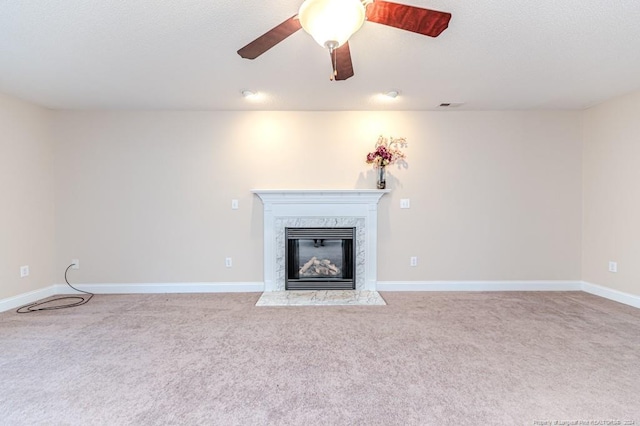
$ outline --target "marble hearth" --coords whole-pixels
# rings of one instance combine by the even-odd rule
[[[265,292],[285,291],[285,227],[355,227],[355,249],[356,291],[375,291],[377,279],[377,209],[380,198],[390,190],[257,190],[251,190],[262,200],[264,207],[264,274]]]

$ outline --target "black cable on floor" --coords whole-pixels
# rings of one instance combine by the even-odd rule
[[[67,271],[75,264],[70,264],[65,271],[64,276],[66,284],[74,290],[87,295],[89,297],[79,296],[64,296],[55,298],[40,302],[36,302],[28,305],[23,306],[17,309],[16,313],[27,313],[41,311],[55,310],[80,306],[89,302],[94,294],[89,292],[78,289],[70,284],[67,278]],[[49,304],[53,302],[61,301],[62,300],[76,300],[76,302],[53,306],[45,307],[41,307],[42,305]]]

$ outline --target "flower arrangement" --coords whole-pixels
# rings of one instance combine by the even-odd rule
[[[407,147],[408,145],[405,138],[394,138],[392,137],[388,139],[380,135],[375,145],[375,150],[367,154],[366,161],[368,164],[372,164],[377,168],[383,167],[398,162],[404,162],[406,156],[401,149]]]

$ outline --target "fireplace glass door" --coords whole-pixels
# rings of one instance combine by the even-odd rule
[[[285,228],[286,240],[286,276],[285,289],[290,290],[348,289],[355,289],[354,246],[354,240],[355,228]]]

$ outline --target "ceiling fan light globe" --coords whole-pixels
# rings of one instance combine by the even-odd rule
[[[360,0],[305,0],[299,10],[298,15],[302,28],[313,37],[316,42],[325,48],[328,42],[333,42],[337,43],[337,47],[341,46],[363,25],[365,18],[365,9]]]

